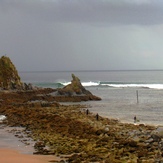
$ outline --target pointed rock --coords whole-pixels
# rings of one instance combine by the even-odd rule
[[[84,95],[85,97],[86,95],[87,99],[92,100],[101,100],[101,98],[93,95],[90,91],[86,90],[85,87],[83,87],[80,81],[80,79],[73,74],[72,75],[72,80],[70,84],[61,89],[58,89],[58,94],[60,95],[75,96],[82,96],[82,99]]]
[[[17,89],[22,87],[22,83],[15,66],[14,65],[11,61],[9,57],[3,56],[0,59],[0,87],[3,89]]]

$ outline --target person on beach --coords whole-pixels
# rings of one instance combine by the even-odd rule
[[[99,116],[97,112],[96,116],[96,120],[99,120]]]
[[[87,108],[86,113],[87,116],[89,114],[89,110]]]
[[[135,115],[134,118],[134,123],[136,123],[137,119]]]

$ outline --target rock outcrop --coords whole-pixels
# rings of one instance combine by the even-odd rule
[[[73,74],[72,75],[73,81],[72,79],[71,84],[68,85],[63,88],[55,89],[47,88],[35,87],[31,84],[30,83],[28,84],[21,82],[20,76],[18,74],[18,70],[17,72],[16,68],[8,56],[2,56],[0,59],[0,88],[3,90],[18,90],[29,91],[27,90],[34,91],[42,91],[40,90],[49,91],[46,93],[51,93],[46,96],[42,95],[36,96],[34,96],[35,94],[33,91],[33,97],[32,95],[31,100],[45,100],[49,101],[49,99],[59,102],[70,102],[68,101],[75,102],[85,101],[94,100],[100,100],[102,99],[94,95],[89,91],[84,88],[81,83],[79,78],[77,77]],[[53,95],[51,94],[53,91]]]
[[[22,87],[22,83],[17,71],[14,65],[11,61],[9,57],[3,56],[0,59],[0,87],[3,89],[18,89]]]
[[[45,99],[51,100],[47,96],[47,90],[43,89],[34,92],[30,91],[15,92],[17,91],[0,91],[0,115],[5,115],[6,119],[3,120],[3,124],[18,128],[12,130],[13,134],[17,137],[28,147],[31,143],[30,137],[36,141],[34,147],[36,151],[34,154],[56,155],[65,160],[59,162],[80,163],[92,162],[105,163],[163,163],[163,143],[162,134],[163,128],[159,127],[149,126],[142,124],[137,125],[133,124],[124,124],[115,119],[104,118],[99,115],[98,120],[93,112],[86,113],[86,106],[78,105],[61,105],[55,102],[45,102],[45,103],[37,101],[32,104],[31,98],[33,94],[39,95],[44,94]]]
[[[60,89],[58,89],[57,95],[72,96],[81,96],[83,98],[84,96],[88,98],[85,99],[90,100],[100,100],[102,99],[98,97],[93,95],[90,91],[86,90],[82,85],[79,78],[77,77],[73,74],[72,75],[72,80],[70,84]]]

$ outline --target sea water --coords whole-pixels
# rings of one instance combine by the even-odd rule
[[[82,84],[86,89],[90,91],[95,95],[100,97],[103,99],[100,101],[95,101],[81,102],[81,104],[85,104],[89,106],[89,110],[102,116],[110,118],[115,118],[123,122],[134,123],[134,116],[136,116],[140,123],[154,125],[163,125],[163,71],[152,71],[85,71],[45,72],[18,72],[23,82],[30,83],[36,86],[44,87],[59,88],[63,87],[71,82],[72,79],[71,74],[76,75],[80,80]]]

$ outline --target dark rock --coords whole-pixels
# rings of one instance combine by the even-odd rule
[[[137,147],[137,142],[132,140],[131,139],[128,143],[130,147]]]
[[[41,148],[45,147],[45,146],[44,142],[38,141],[40,142],[36,142],[34,146],[36,148]]]
[[[28,83],[23,83],[23,89],[26,90],[33,90],[34,88],[32,84],[31,83],[27,84]]]
[[[74,154],[67,160],[70,162],[76,163],[80,162],[80,155],[76,154]]]
[[[43,153],[41,152],[37,151],[32,153],[35,155],[41,155]]]
[[[151,137],[152,137],[154,142],[158,142],[161,141],[161,137],[155,134],[152,134]]]
[[[138,155],[139,159],[141,157],[146,157],[147,155],[147,150],[146,149],[142,149],[139,153],[138,151]]]
[[[101,129],[96,131],[96,135],[100,135],[104,133],[105,132]]]
[[[90,91],[86,90],[82,85],[79,78],[77,77],[73,74],[72,75],[72,79],[71,83],[63,88],[58,89],[57,95],[71,96],[75,97],[73,96],[80,96],[81,99],[85,99],[86,100],[85,101],[92,100],[101,100],[101,98],[93,95]],[[87,99],[85,98],[86,96],[87,98]],[[85,100],[81,100],[82,101],[84,101]]]

